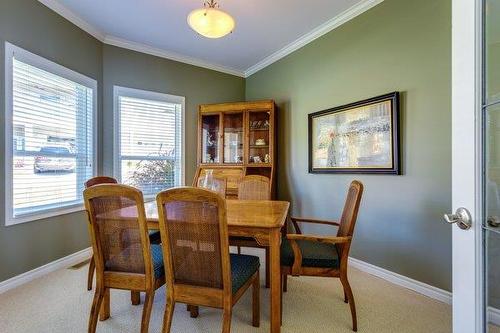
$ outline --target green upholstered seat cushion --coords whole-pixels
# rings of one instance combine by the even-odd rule
[[[301,250],[302,258],[302,266],[305,267],[332,268],[339,268],[339,258],[336,246],[334,244],[322,243],[313,241],[299,240],[296,242]],[[283,237],[281,248],[281,265],[292,267],[294,260],[294,254],[289,240]]]
[[[153,268],[153,270],[155,278],[159,278],[163,276],[165,273],[164,268],[163,255],[161,245],[155,244],[151,244],[151,256]]]
[[[127,272],[134,272],[135,269],[137,269],[136,264],[130,261],[132,253],[137,253],[139,249],[136,244],[134,247],[131,246],[122,250],[119,254],[113,256],[113,257],[106,261],[105,267],[112,271],[117,269],[114,267],[122,267]],[[161,245],[157,244],[151,244],[151,256],[154,276],[158,278],[164,275],[164,267],[162,251]],[[129,261],[131,263],[129,269],[131,270],[127,270],[127,264]]]
[[[254,274],[258,270],[260,266],[259,258],[255,256],[246,255],[238,254],[230,254],[231,273],[232,283],[232,293],[235,294]]]
[[[160,232],[159,230],[149,230],[149,236],[151,245],[152,244],[159,244],[161,243],[161,239]]]

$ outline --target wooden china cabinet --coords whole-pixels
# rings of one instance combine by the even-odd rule
[[[198,166],[193,185],[197,186],[198,178],[205,176],[207,170],[212,170],[213,177],[223,177],[227,179],[226,198],[237,198],[239,180],[246,175],[262,175],[267,177],[271,180],[272,194],[273,199],[275,194],[276,150],[276,114],[274,101],[270,100],[263,101],[245,102],[200,105],[198,121]]]

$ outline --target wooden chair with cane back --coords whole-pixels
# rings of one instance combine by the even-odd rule
[[[89,230],[91,237],[96,269],[96,287],[89,320],[88,333],[95,333],[100,310],[100,320],[106,320],[110,315],[110,289],[120,289],[146,293],[141,324],[141,332],[146,333],[148,330],[155,290],[165,284],[165,278],[161,245],[150,243],[142,193],[138,190],[130,186],[115,184],[102,184],[89,187],[84,192],[85,205],[89,220]]]
[[[357,331],[357,321],[354,297],[347,277],[348,257],[363,190],[363,184],[356,180],[351,182],[347,195],[340,222],[329,221],[304,218],[291,218],[296,233],[288,233],[283,240],[281,250],[281,272],[284,286],[288,275],[297,276],[301,275],[340,278],[344,291],[344,302],[349,303],[354,331]],[[336,236],[308,235],[302,233],[299,223],[312,223],[339,227]],[[284,288],[280,291],[283,294]]]
[[[212,177],[212,185],[211,183],[212,188],[206,188],[208,189],[218,193],[220,195],[224,198],[226,197],[227,182],[227,178],[217,177]],[[205,188],[205,184],[204,186],[206,176],[198,178],[197,184],[197,187],[201,188]]]
[[[168,189],[158,194],[157,199],[160,231],[163,242],[163,253],[167,284],[167,301],[163,324],[163,333],[169,333],[171,325],[176,302],[188,304],[192,307],[203,306],[219,308],[223,310],[223,318],[222,333],[230,333],[232,308],[251,285],[253,290],[253,311],[252,322],[253,326],[258,327],[260,322],[260,312],[259,261],[258,257],[246,255],[230,254],[229,250],[228,231],[226,213],[226,203],[222,196],[209,190],[191,187]]]
[[[242,178],[238,185],[238,200],[271,200],[271,186],[270,179],[267,177],[259,175],[247,175]],[[241,253],[241,247],[263,248],[265,251],[266,264],[265,269],[266,276],[265,277],[265,282],[266,288],[269,288],[270,283],[269,268],[269,248],[260,246],[253,238],[241,237],[230,237],[230,245],[237,246],[238,253]]]
[[[84,185],[86,189],[90,187],[101,184],[116,184],[118,183],[116,179],[112,177],[106,176],[97,176],[87,180]],[[92,290],[93,279],[95,270],[95,262],[93,256],[90,259],[89,266],[87,282],[87,288],[89,291]],[[150,230],[149,233],[151,242],[157,244],[161,243],[159,231]],[[140,298],[136,295],[132,295],[132,304],[139,304]]]

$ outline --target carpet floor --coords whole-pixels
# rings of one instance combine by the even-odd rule
[[[84,265],[77,269],[64,269],[50,274],[0,295],[0,332],[5,333],[53,333],[86,332],[88,319],[93,293],[86,290],[86,278],[88,266]],[[451,333],[451,306],[439,302],[355,269],[350,269],[349,275],[357,306],[359,332],[430,333]],[[282,333],[352,332],[349,306],[343,302],[343,293],[340,281],[336,279],[304,277],[294,278],[289,276],[288,291],[283,298],[284,311]],[[103,322],[98,322],[97,332],[139,332],[142,306],[131,306],[130,292],[111,290],[111,318]],[[221,311],[216,309],[200,308],[200,316],[195,319],[191,319],[184,304],[176,304],[171,332],[187,332],[192,333],[221,332]],[[259,328],[251,327],[251,291],[246,293],[233,310],[232,325],[232,332],[252,333],[269,332],[269,289],[261,288],[261,323]],[[150,332],[160,332],[165,302],[165,287],[156,292],[150,326]],[[248,249],[246,253],[263,255],[263,251]]]

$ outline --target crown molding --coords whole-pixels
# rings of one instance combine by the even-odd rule
[[[102,42],[104,41],[106,35],[101,31],[90,24],[81,18],[76,14],[65,6],[56,0],[37,0],[41,3],[58,14],[77,26],[97,39]]]
[[[245,70],[245,77],[248,77],[252,75],[304,46],[340,26],[384,1],[385,0],[362,0],[362,1],[343,12],[321,25],[279,50],[252,66]]]
[[[108,35],[93,26],[84,20],[57,0],[37,0],[41,3],[91,35],[103,43],[131,50],[164,58],[171,60],[217,71],[245,78],[250,76],[320,37],[345,23],[384,1],[385,0],[363,0],[350,8],[284,47],[245,70],[240,70],[212,63],[196,58],[157,48],[147,45]]]
[[[244,72],[236,69],[215,64],[199,59],[172,52],[142,44],[111,36],[108,35],[104,38],[103,43],[151,55],[196,66],[241,77],[244,77]]]

